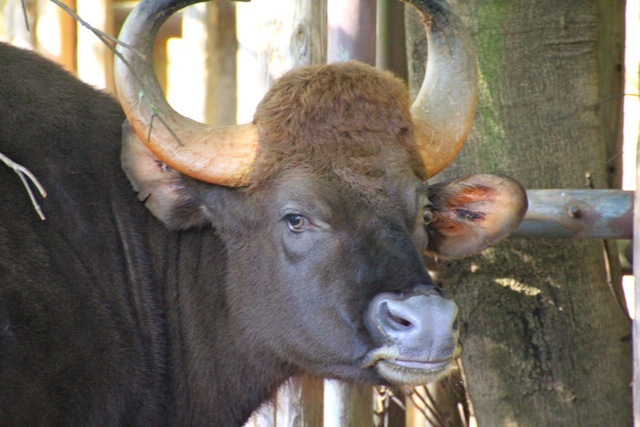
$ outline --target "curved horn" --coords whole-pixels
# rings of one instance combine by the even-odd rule
[[[127,18],[119,37],[122,44],[117,48],[122,58],[116,58],[115,72],[118,97],[130,123],[139,137],[160,160],[176,170],[193,178],[215,184],[235,187],[247,185],[258,148],[258,133],[255,124],[216,127],[197,122],[181,115],[171,108],[165,98],[155,75],[152,58],[153,46],[158,31],[162,23],[178,10],[203,0],[143,0]]]
[[[429,177],[433,177],[451,163],[462,147],[471,129],[476,108],[478,87],[475,55],[468,35],[459,18],[452,13],[448,5],[443,0],[404,0],[415,8],[421,16],[426,32],[428,47],[426,74],[420,90],[411,108],[416,128],[416,137],[420,153]]]

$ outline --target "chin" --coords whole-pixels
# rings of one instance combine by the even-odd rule
[[[396,386],[407,386],[411,387],[415,386],[424,385],[435,381],[446,375],[453,367],[453,362],[459,357],[462,352],[462,347],[458,344],[449,357],[438,359],[430,359],[420,360],[407,357],[403,357],[398,349],[391,347],[382,348],[373,352],[368,356],[364,366],[373,369],[384,383]]]
[[[412,387],[427,384],[435,381],[448,373],[453,366],[452,361],[432,363],[428,362],[412,362],[410,367],[400,361],[395,361],[381,360],[376,363],[375,369],[379,376],[391,385]],[[416,363],[423,366],[415,366]]]

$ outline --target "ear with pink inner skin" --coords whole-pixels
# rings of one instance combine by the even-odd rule
[[[138,195],[138,199],[144,202],[147,209],[170,229],[183,229],[200,226],[208,222],[202,208],[202,204],[197,194],[187,182],[185,177],[179,172],[163,163],[140,139],[127,120],[123,122],[122,135],[121,164],[125,173]]]
[[[427,253],[441,258],[458,258],[467,256],[480,251],[512,234],[519,226],[527,209],[527,199],[525,190],[516,180],[497,175],[481,174],[458,179],[453,181],[434,185],[429,187],[429,199],[432,205],[432,220],[428,225],[429,243]]]

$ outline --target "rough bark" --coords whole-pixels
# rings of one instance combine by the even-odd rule
[[[465,350],[463,357],[466,385],[480,426],[625,426],[631,424],[631,377],[630,324],[608,286],[602,241],[542,240],[511,239],[470,259],[438,263],[443,286],[451,292],[461,308],[462,334]],[[623,1],[545,0],[534,2],[523,0],[457,0],[453,5],[473,32],[477,48],[481,91],[474,130],[460,156],[436,181],[470,173],[485,172],[507,174],[521,181],[528,188],[585,188],[585,174],[589,173],[596,188],[608,186],[612,134],[611,123],[619,123],[621,83],[617,72],[622,30],[602,36],[602,28],[623,28]],[[413,76],[412,85],[419,85],[420,76]]]

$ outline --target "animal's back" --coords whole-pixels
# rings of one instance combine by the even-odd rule
[[[97,422],[114,425],[136,422],[122,414],[131,414],[152,424],[158,421],[157,403],[160,379],[154,374],[156,354],[151,354],[143,344],[149,337],[140,332],[147,319],[136,317],[137,298],[144,300],[149,295],[136,295],[131,285],[132,265],[125,250],[131,242],[121,229],[130,229],[129,209],[136,209],[134,196],[119,165],[120,127],[124,117],[119,106],[111,97],[84,84],[57,66],[33,53],[0,43],[0,153],[29,168],[42,183],[49,196],[41,202],[47,219],[42,221],[38,218],[18,177],[12,170],[0,163],[0,425],[91,425]],[[81,412],[94,415],[82,419]]]

